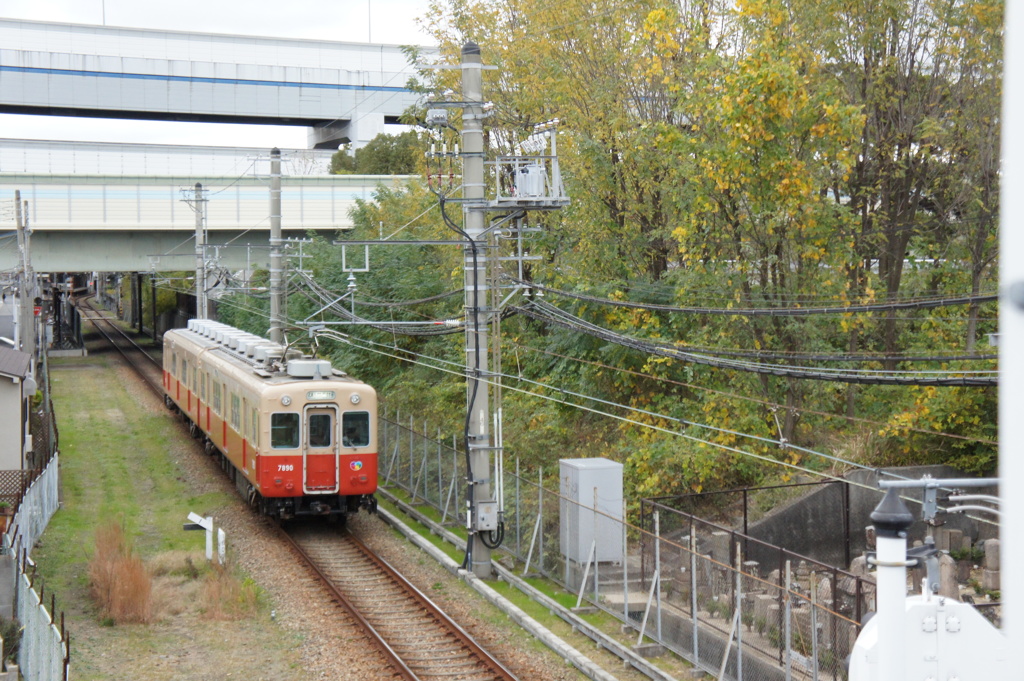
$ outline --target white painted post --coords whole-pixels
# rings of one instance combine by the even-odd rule
[[[206,558],[208,561],[212,561],[213,555],[213,518],[209,516],[205,518],[206,544]]]
[[[219,564],[222,566],[226,565],[226,534],[223,528],[218,528],[218,552]]]
[[[871,515],[876,531],[877,598],[878,642],[877,648],[879,677],[877,681],[905,681],[907,651],[905,645],[907,626],[905,622],[906,582],[906,531],[913,522],[913,518],[900,498],[897,488],[889,488],[884,498]]]

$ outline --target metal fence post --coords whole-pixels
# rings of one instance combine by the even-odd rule
[[[654,515],[655,545],[654,549],[655,559],[655,570],[657,575],[661,576],[660,549],[660,513],[655,510]],[[661,595],[662,589],[659,577],[656,595],[657,616],[656,623],[656,627],[658,642],[662,643],[662,604]]]
[[[544,544],[543,511],[543,467],[540,466],[538,472],[538,488],[539,492],[538,515],[538,523],[540,528],[539,539],[538,570],[540,574],[544,574],[545,570],[544,563]]]
[[[692,636],[692,642],[694,661],[698,663],[700,659],[699,652],[698,615],[697,580],[697,547],[693,524],[691,523],[689,541],[690,550],[691,594]]]
[[[455,497],[454,514],[456,519],[458,519],[460,506],[459,496],[461,485],[458,484],[458,458],[457,435],[452,435],[453,467],[453,482],[455,493]]]
[[[521,548],[521,528],[522,522],[520,496],[521,490],[520,467],[520,461],[518,455],[516,457],[516,478],[515,482],[516,488],[515,500],[516,514],[516,558],[522,559]]]
[[[811,609],[810,613],[811,631],[811,651],[812,677],[813,681],[818,681],[819,677],[818,648],[817,615],[817,573],[812,571],[810,577],[810,603]]]
[[[628,525],[627,510],[627,503],[624,499],[623,504],[622,515],[623,519],[622,526],[622,538],[623,548],[622,561],[623,583],[623,623],[628,626],[629,622],[629,598],[628,575],[628,534],[627,529]]]
[[[743,619],[742,608],[743,602],[742,579],[742,547],[737,543],[736,550],[735,602],[737,629],[736,627],[737,661],[736,665],[737,673],[737,679],[743,680]]]
[[[792,580],[791,561],[786,559],[785,568],[785,596],[784,619],[785,661],[785,675],[786,681],[792,681],[792,661],[791,628],[792,602],[791,591]]]
[[[424,422],[423,439],[423,460],[420,471],[420,476],[423,483],[423,497],[425,501],[429,501],[428,490],[427,477],[428,448],[429,444],[428,431],[428,427],[426,422]]]
[[[409,416],[409,459],[408,486],[407,490],[412,494],[414,482],[413,479],[414,464],[413,460],[414,446],[414,436],[415,432],[414,427],[414,419],[412,415]]]
[[[596,552],[596,541],[598,536],[598,489],[595,485],[593,488],[593,538],[595,543],[594,562],[594,604],[597,605],[599,601],[599,563]]]

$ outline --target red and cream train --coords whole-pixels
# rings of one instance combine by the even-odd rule
[[[262,513],[283,519],[306,515],[345,515],[355,513],[360,507],[374,510],[377,484],[377,402],[375,389],[332,368],[329,361],[310,358],[264,339],[220,323],[204,320],[190,320],[186,329],[171,330],[164,335],[163,376],[166,404],[186,416],[193,436],[203,438],[208,453],[220,452],[224,467],[245,499]]]

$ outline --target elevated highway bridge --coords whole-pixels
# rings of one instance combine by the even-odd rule
[[[27,203],[33,268],[42,272],[117,271],[173,271],[194,269],[196,217],[192,207],[195,183],[201,183],[206,204],[207,242],[222,266],[231,268],[266,267],[269,261],[269,149],[222,148],[0,140],[0,200],[9,208],[16,189]],[[377,185],[408,183],[408,176],[329,175],[324,172],[331,153],[306,150],[282,150],[282,236],[304,238],[311,230],[329,235],[353,227],[348,213],[359,200],[372,200]],[[0,271],[16,267],[18,259],[12,210],[0,213]]]
[[[309,147],[336,149],[342,141],[360,147],[418,102],[419,95],[406,87],[414,72],[401,46],[199,33],[0,19],[0,113],[307,126]],[[421,53],[430,54],[434,48],[420,48]]]

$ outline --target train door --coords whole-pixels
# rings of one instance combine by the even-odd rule
[[[304,473],[304,492],[309,493],[335,493],[339,491],[338,476],[338,444],[336,436],[337,410],[334,406],[307,406],[304,412],[303,465]]]

